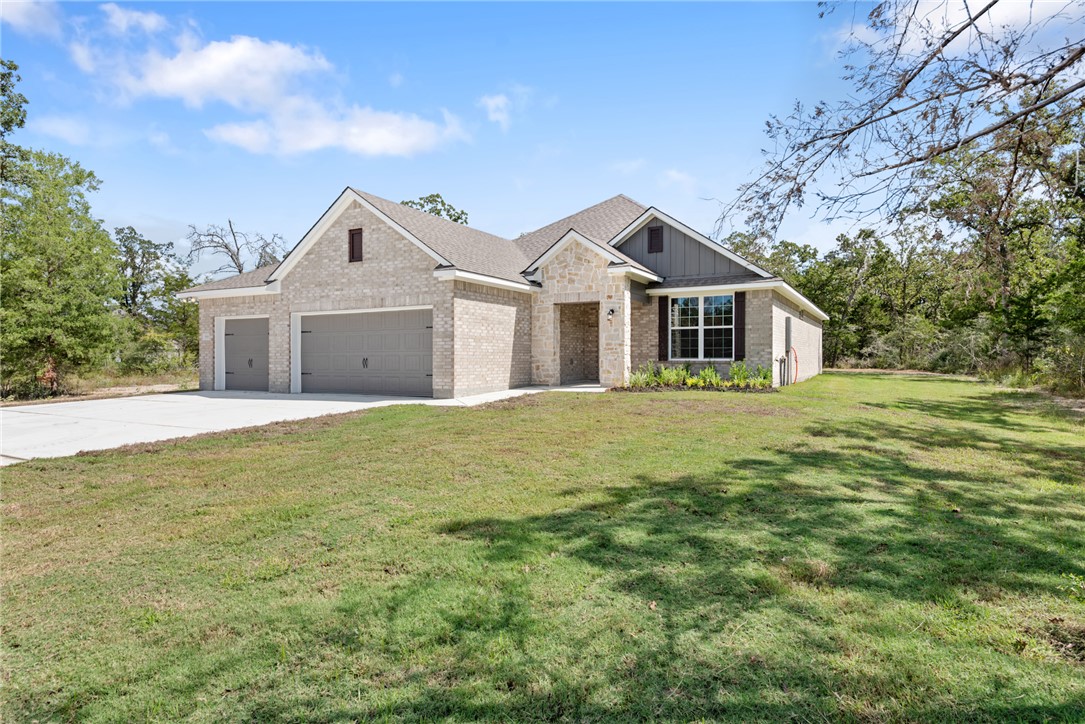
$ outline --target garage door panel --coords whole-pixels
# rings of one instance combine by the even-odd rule
[[[423,396],[432,396],[432,310],[409,310],[403,311],[354,313],[302,316],[301,354],[302,391]]]
[[[244,390],[267,391],[269,387],[269,319],[226,319],[224,326],[224,369],[225,373],[224,388],[230,390]]]

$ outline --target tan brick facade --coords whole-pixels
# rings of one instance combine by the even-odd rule
[[[435,397],[450,397],[454,394],[453,343],[453,287],[451,281],[438,281],[433,275],[435,260],[359,204],[354,203],[339,216],[282,281],[281,293],[276,295],[202,300],[200,304],[200,389],[211,389],[214,384],[214,317],[260,314],[269,315],[270,392],[289,392],[291,367],[290,338],[290,313],[320,311],[354,310],[409,306],[431,306],[433,310],[433,391]],[[364,229],[364,257],[362,262],[348,262],[347,231],[358,228]]]
[[[437,260],[359,203],[353,202],[335,219],[282,280],[279,294],[204,299],[200,303],[200,387],[211,390],[215,384],[215,319],[260,315],[269,317],[269,389],[273,392],[291,391],[291,322],[303,313],[429,306],[433,312],[433,393],[435,397],[465,396],[532,384],[555,385],[575,379],[597,379],[604,386],[624,385],[631,371],[659,358],[658,297],[644,297],[643,285],[632,286],[628,276],[611,268],[602,251],[578,240],[568,243],[538,269],[539,287],[519,292],[460,280],[438,280],[433,276]],[[773,368],[775,384],[781,382],[779,359],[784,353],[785,319],[792,318],[792,343],[799,356],[798,381],[821,372],[821,323],[772,290],[746,291],[746,360],[751,369],[761,364]],[[360,262],[348,262],[348,230],[364,230],[364,259]],[[714,363],[721,374],[728,374],[729,363]]]
[[[785,339],[786,331],[786,319],[790,316],[792,325],[791,340],[793,350],[790,363],[795,370],[797,354],[797,374],[793,371],[792,383],[802,381],[821,373],[822,366],[822,323],[809,314],[802,312],[798,307],[778,293],[771,292],[772,318],[771,322],[773,358],[778,359],[786,353]],[[781,365],[777,362],[774,366],[774,385],[782,384]]]
[[[590,303],[566,303],[557,305],[559,328],[560,362],[560,380],[562,384],[581,381],[599,381],[599,338],[600,310],[598,302]]]
[[[454,297],[454,384],[456,397],[508,389],[531,384],[531,293],[504,290],[472,283],[455,282]]]

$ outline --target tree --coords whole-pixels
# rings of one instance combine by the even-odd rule
[[[239,274],[245,272],[251,261],[254,269],[279,263],[285,252],[283,237],[278,234],[272,234],[270,238],[259,232],[243,232],[236,229],[229,218],[226,227],[213,224],[202,230],[191,224],[187,238],[191,247],[187,258],[190,264],[198,261],[205,253],[226,258],[223,264],[211,273],[216,274],[227,272]]]
[[[198,306],[189,301],[176,299],[175,293],[194,285],[194,280],[183,262],[174,252],[172,243],[157,243],[145,238],[132,227],[116,227],[114,234],[117,244],[122,282],[118,303],[128,319],[118,331],[121,364],[127,368],[146,371],[153,366],[162,367],[164,357],[182,363],[196,350],[198,343]],[[163,344],[173,345],[174,350],[160,349],[157,355],[152,353]]]
[[[720,221],[722,229],[736,213],[743,213],[754,231],[773,235],[790,207],[801,205],[815,185],[831,175],[835,183],[816,191],[821,212],[829,219],[837,217],[895,219],[900,212],[923,201],[939,189],[932,179],[920,173],[932,163],[965,148],[981,163],[987,155],[1009,151],[1028,130],[1028,120],[1042,112],[1055,119],[1069,117],[1085,107],[1085,40],[1079,29],[1085,25],[1085,5],[1078,2],[1028,4],[1014,0],[991,0],[974,9],[959,0],[919,3],[912,0],[884,0],[870,11],[865,31],[853,35],[842,52],[845,79],[855,87],[846,99],[835,103],[821,102],[809,107],[799,102],[786,118],[771,117],[766,131],[774,143],[763,174],[741,187],[737,198],[725,206]],[[1019,20],[1011,15],[1027,6],[1027,17]]]
[[[468,212],[457,209],[445,201],[440,194],[436,193],[424,196],[416,200],[401,201],[402,205],[408,206],[439,217],[445,218],[451,221],[465,225],[468,225]]]
[[[122,292],[118,300],[122,309],[134,318],[149,319],[151,310],[155,303],[161,300],[161,285],[163,277],[176,261],[172,243],[156,243],[145,238],[132,227],[115,227],[114,236],[120,260],[119,269],[122,279]]]
[[[26,161],[25,150],[7,141],[8,136],[13,130],[24,127],[26,116],[25,106],[28,100],[16,90],[16,85],[21,79],[17,73],[18,67],[14,62],[0,59],[0,182],[7,182],[20,161]]]
[[[98,189],[99,181],[92,173],[61,155],[29,150],[26,163],[21,165],[18,184],[5,180],[2,199],[4,233],[0,245],[0,339],[4,393],[46,391],[53,395],[61,390],[65,373],[102,359],[112,344],[114,299],[120,290],[115,247],[99,221],[92,217],[86,195]]]

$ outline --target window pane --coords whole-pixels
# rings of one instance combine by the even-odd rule
[[[699,297],[676,297],[671,299],[671,327],[697,327],[699,322],[698,316],[698,309]]]
[[[672,340],[671,357],[675,359],[697,359],[699,354],[698,347],[698,329],[676,329],[672,331]]]
[[[731,359],[733,356],[733,329],[729,328],[704,329],[704,359]]]
[[[733,295],[721,295],[719,296],[709,296],[704,298],[704,324],[706,327],[713,326],[730,326],[733,322]]]

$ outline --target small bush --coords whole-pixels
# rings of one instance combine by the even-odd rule
[[[722,387],[724,381],[714,366],[708,366],[701,370],[697,377],[701,382],[700,386],[703,387],[717,388]]]
[[[738,361],[731,364],[729,376],[734,383],[739,386],[745,386],[750,379],[750,371],[745,361]]]

